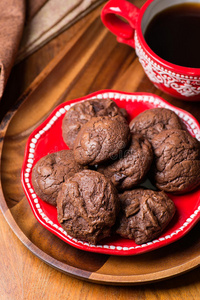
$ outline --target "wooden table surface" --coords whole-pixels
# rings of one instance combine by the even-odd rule
[[[192,113],[200,123],[200,102],[192,103],[174,99],[156,89],[146,77],[138,61],[134,50],[127,46],[117,43],[115,37],[104,28],[99,17],[102,7],[101,5],[77,23],[19,64],[14,67],[3,98],[0,104],[0,118],[2,119],[7,111],[11,108],[18,98],[28,87],[35,78],[42,72],[52,59],[56,60],[57,55],[62,55],[62,51],[76,52],[76,59],[69,62],[69,73],[67,95],[67,99],[74,99],[98,90],[107,89],[115,89],[128,92],[145,92],[154,93],[162,97],[169,102]],[[31,253],[18,239],[6,221],[2,213],[0,213],[0,268],[1,272],[0,289],[0,300],[32,299],[93,299],[164,299],[196,299],[200,299],[200,269],[196,268],[173,278],[148,284],[129,286],[111,286],[89,282],[71,277],[52,268]],[[136,0],[135,4],[139,7],[146,1]]]

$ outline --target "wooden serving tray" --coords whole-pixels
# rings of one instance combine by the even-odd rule
[[[89,24],[84,36],[76,37],[70,48],[66,47],[36,79],[18,101],[14,108],[5,116],[0,127],[0,154],[1,170],[0,207],[7,222],[17,236],[28,249],[43,261],[55,268],[67,274],[83,279],[95,282],[119,285],[144,283],[151,282],[172,277],[197,267],[200,263],[200,223],[196,224],[194,228],[181,239],[167,246],[150,252],[132,256],[114,256],[83,251],[69,245],[43,227],[35,218],[22,188],[20,177],[26,142],[30,134],[50,113],[57,105],[65,101],[83,96],[98,89],[109,88],[103,84],[103,78],[110,88],[124,89],[130,92],[136,91],[137,85],[128,85],[128,80],[135,76],[135,83],[146,80],[146,85],[151,87],[151,92],[154,91],[146,78],[138,61],[135,58],[133,66],[129,68],[130,63],[134,55],[128,47],[122,45],[123,56],[117,57],[121,47],[114,42],[114,38],[100,25],[100,18],[94,20],[93,24]],[[114,60],[120,64],[124,60],[123,68],[119,69],[109,60],[111,53]],[[103,58],[98,53],[100,44],[102,48],[107,45],[107,54]],[[118,75],[126,74],[120,77],[120,81],[112,81],[118,70]],[[80,54],[84,57],[84,61],[79,59]],[[103,77],[98,75],[103,72]]]

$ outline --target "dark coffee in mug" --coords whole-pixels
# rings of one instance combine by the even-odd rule
[[[184,3],[182,4],[178,4],[165,9],[154,16],[153,18],[149,23],[144,33],[145,40],[151,49],[159,56],[163,59],[174,64],[186,67],[200,68],[200,3]]]

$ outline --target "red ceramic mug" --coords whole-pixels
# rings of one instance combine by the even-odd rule
[[[124,0],[110,0],[104,7],[101,14],[102,22],[111,32],[117,36],[117,40],[134,48],[146,74],[156,87],[174,97],[185,100],[200,101],[200,68],[193,68],[180,66],[167,61],[158,56],[147,44],[144,37],[144,33],[150,21],[156,14],[173,5],[190,2],[189,0],[148,0],[140,9],[131,3]],[[128,23],[123,21],[122,18],[126,19]],[[199,1],[193,1],[198,3]]]

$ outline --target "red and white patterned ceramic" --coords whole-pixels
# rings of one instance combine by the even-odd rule
[[[150,108],[161,107],[167,108],[172,110],[182,119],[191,135],[200,140],[200,127],[197,121],[192,115],[185,111],[171,105],[156,95],[145,93],[136,93],[132,94],[111,90],[102,90],[81,98],[69,101],[58,106],[43,123],[32,132],[27,142],[23,164],[22,168],[21,179],[23,187],[31,208],[36,218],[44,227],[67,243],[77,248],[87,251],[113,255],[135,255],[154,250],[172,243],[178,240],[191,230],[191,229],[200,219],[200,189],[198,188],[191,192],[183,195],[169,195],[174,202],[176,207],[176,213],[173,219],[167,227],[158,238],[142,245],[138,245],[132,240],[122,238],[116,235],[103,240],[97,245],[91,245],[86,242],[78,240],[68,235],[58,222],[57,217],[57,211],[55,207],[41,200],[34,190],[32,183],[32,169],[38,160],[47,154],[68,148],[64,142],[62,136],[62,131],[61,127],[63,118],[65,114],[74,103],[94,98],[103,99],[111,98],[120,107],[126,109],[130,121],[140,113]]]
[[[200,101],[200,68],[192,68],[175,65],[161,58],[153,52],[147,44],[144,38],[144,33],[146,28],[150,21],[156,14],[169,7],[176,4],[192,2],[188,0],[148,0],[140,9],[131,3],[124,0],[110,0],[104,7],[101,14],[102,22],[110,31],[116,35],[119,42],[127,44],[133,47],[146,74],[156,87],[174,97],[185,100],[194,101]],[[117,16],[122,17],[128,21],[127,23]],[[200,3],[200,0],[192,1]]]

